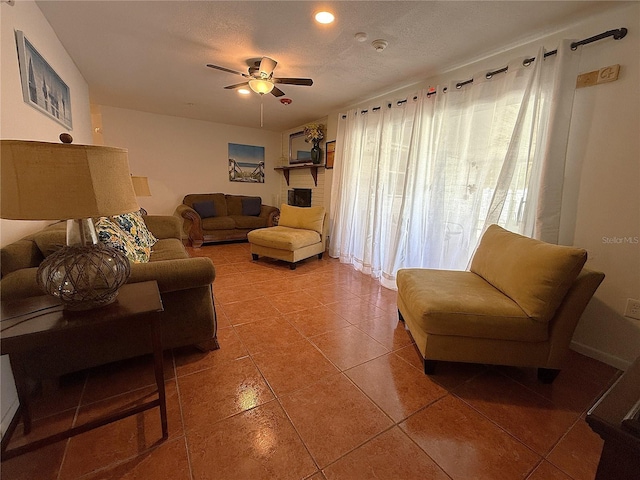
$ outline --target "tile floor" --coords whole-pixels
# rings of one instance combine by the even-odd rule
[[[313,479],[468,479],[593,480],[603,443],[584,421],[586,411],[619,374],[618,370],[573,352],[565,368],[551,386],[537,383],[534,370],[462,364],[439,364],[437,374],[430,378],[422,374],[419,355],[396,313],[395,294],[334,259],[308,259],[292,272],[286,264],[265,259],[252,263],[247,243],[207,246],[189,253],[212,258],[218,272],[214,286],[221,350],[205,354],[189,348],[166,352],[169,439],[162,442],[157,408],[3,463],[1,467],[2,480],[89,479]],[[45,395],[37,401],[33,439],[75,422],[83,422],[106,410],[133,403],[154,390],[151,359],[140,358],[65,377],[59,385],[45,384]],[[25,442],[18,428],[11,443]]]

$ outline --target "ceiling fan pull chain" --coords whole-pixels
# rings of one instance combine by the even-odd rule
[[[260,123],[261,129],[263,126],[263,96],[261,93],[260,115]]]

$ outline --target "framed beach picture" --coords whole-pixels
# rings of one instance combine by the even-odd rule
[[[335,139],[334,141],[326,142],[325,148],[326,150],[326,155],[325,168],[328,169],[333,169],[334,167],[335,145]]]
[[[56,72],[38,52],[21,31],[15,31],[23,97],[25,102],[71,130],[72,126],[71,99],[69,88]]]
[[[265,150],[264,147],[230,143],[228,145],[229,173],[229,181],[235,182],[264,183]]]

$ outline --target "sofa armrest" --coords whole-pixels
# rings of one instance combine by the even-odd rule
[[[196,257],[194,258],[169,260],[146,263],[131,264],[131,275],[127,283],[134,283],[152,280],[156,280],[161,293],[185,290],[196,287],[211,285],[215,278],[215,268],[211,260],[205,257]]]
[[[175,211],[175,215],[183,219],[183,230],[185,234],[189,239],[193,247],[199,248],[202,245],[204,240],[201,218],[197,212],[186,204],[180,204]]]
[[[156,238],[160,239],[175,238],[181,240],[182,236],[180,219],[174,216],[166,215],[147,215],[143,217],[147,227]]]
[[[280,215],[280,210],[276,207],[271,206],[267,205],[261,205],[261,211],[259,217],[267,218],[267,227],[271,227],[275,225],[275,219]]]

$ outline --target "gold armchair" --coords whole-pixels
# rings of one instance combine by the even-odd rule
[[[437,360],[530,367],[538,367],[538,378],[545,383],[551,383],[558,374],[580,316],[604,277],[603,273],[583,268],[587,255],[583,249],[549,244],[509,232],[494,224],[487,229],[473,258],[469,271],[453,271],[422,269],[400,269],[397,276],[399,314],[411,333],[424,360],[425,374],[434,373]]]

